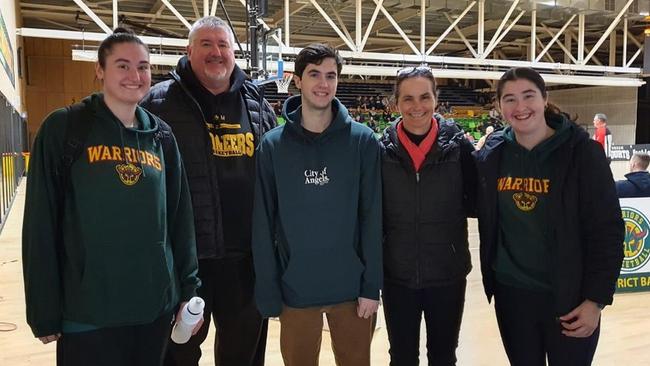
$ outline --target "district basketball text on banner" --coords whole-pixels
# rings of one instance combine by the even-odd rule
[[[617,292],[627,292],[650,291],[650,238],[648,237],[650,232],[650,198],[628,198],[620,200],[622,215],[625,225],[625,237],[623,245],[624,257],[619,278],[617,282]]]

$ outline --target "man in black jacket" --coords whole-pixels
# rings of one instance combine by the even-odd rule
[[[193,25],[189,35],[188,55],[180,59],[169,80],[156,84],[140,104],[159,116],[172,127],[187,171],[194,212],[199,270],[202,286],[197,292],[205,301],[205,323],[197,335],[184,345],[170,343],[165,365],[197,365],[201,355],[200,346],[207,336],[210,319],[214,319],[217,330],[215,341],[215,364],[222,366],[264,365],[267,324],[257,311],[253,298],[254,275],[251,254],[251,220],[255,165],[254,152],[262,134],[276,125],[276,117],[269,103],[259,97],[259,92],[242,70],[235,65],[233,33],[227,24],[218,17],[203,17]]]

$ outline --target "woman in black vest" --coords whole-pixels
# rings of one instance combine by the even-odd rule
[[[463,310],[467,275],[471,268],[467,236],[467,217],[473,210],[476,173],[471,153],[474,149],[454,122],[445,120],[440,114],[434,114],[436,103],[436,82],[428,66],[403,69],[397,74],[394,96],[401,117],[386,130],[382,139],[383,151],[382,155],[384,252],[384,279],[383,300],[390,346],[391,365],[407,366],[419,364],[419,342],[421,318],[424,313],[427,331],[428,365],[453,365],[457,362],[455,354]]]

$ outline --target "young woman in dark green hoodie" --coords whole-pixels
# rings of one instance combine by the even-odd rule
[[[624,229],[612,175],[602,149],[587,133],[555,108],[549,106],[544,80],[531,68],[516,68],[508,71],[501,77],[496,91],[499,108],[510,127],[491,134],[483,148],[475,153],[479,175],[478,211],[483,282],[488,299],[494,296],[498,324],[507,355],[512,365],[545,366],[547,358],[550,366],[579,366],[591,364],[599,336],[601,309],[611,303],[623,256],[622,246]]]
[[[148,49],[137,36],[123,29],[115,29],[99,46],[96,75],[103,85],[103,93],[94,94],[83,100],[81,105],[55,111],[45,119],[35,139],[28,181],[23,230],[23,254],[27,320],[35,336],[45,344],[57,340],[57,365],[160,365],[169,334],[173,313],[180,303],[190,299],[199,285],[191,203],[184,170],[176,144],[167,125],[136,104],[150,89],[151,78]],[[83,146],[77,157],[68,153],[72,136]],[[77,132],[84,125],[89,128],[85,137]]]

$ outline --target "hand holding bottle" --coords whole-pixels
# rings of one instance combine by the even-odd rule
[[[203,317],[204,301],[199,297],[192,297],[189,302],[182,303],[176,317],[176,321],[171,336],[172,341],[178,344],[183,344],[189,341],[190,337],[196,334],[202,325],[203,323]]]

